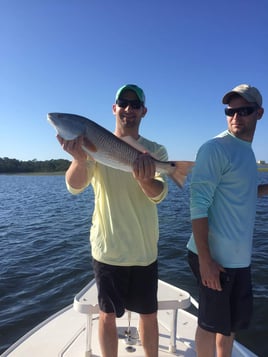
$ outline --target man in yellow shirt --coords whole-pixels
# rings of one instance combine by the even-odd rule
[[[63,149],[73,156],[73,160],[66,174],[66,182],[68,190],[74,194],[82,192],[88,185],[92,184],[95,196],[95,204],[90,235],[91,249],[95,276],[98,289],[100,310],[99,329],[99,338],[103,357],[117,357],[118,341],[116,326],[116,317],[121,317],[126,309],[140,313],[140,323],[139,330],[146,357],[158,357],[157,292],[158,271],[157,264],[157,248],[159,235],[157,205],[166,197],[168,189],[166,178],[156,171],[154,162],[148,152],[158,159],[164,161],[168,160],[166,148],[139,135],[139,128],[142,118],[147,114],[144,91],[136,85],[128,84],[117,90],[115,103],[112,108],[116,119],[114,134],[120,138],[130,136],[146,149],[134,163],[132,173],[125,172],[108,167],[96,162],[82,150],[81,144],[87,145],[83,137],[70,141],[66,141],[58,137]]]

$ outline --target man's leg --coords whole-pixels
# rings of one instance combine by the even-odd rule
[[[216,335],[216,345],[217,357],[231,357],[233,344],[235,334],[233,332],[230,336],[226,336],[218,333]]]
[[[196,332],[195,340],[196,344],[196,351],[197,357],[213,357],[215,356],[216,344],[216,334],[205,330],[198,326]]]
[[[117,357],[118,349],[118,338],[116,326],[115,314],[113,313],[106,313],[102,311],[100,311],[99,316],[99,339],[102,355],[102,357]]]
[[[139,332],[142,344],[145,352],[145,356],[148,357],[158,357],[158,340],[159,338],[158,333],[158,329],[157,312],[150,314],[140,314]]]

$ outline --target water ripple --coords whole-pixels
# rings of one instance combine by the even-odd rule
[[[90,187],[83,195],[73,196],[67,192],[63,176],[10,176],[0,175],[0,237],[1,241],[0,258],[1,265],[0,288],[0,353],[12,343],[45,318],[72,302],[74,296],[93,276],[90,257],[89,232],[94,199]],[[186,254],[186,244],[192,231],[189,212],[189,188],[188,183],[182,191],[170,183],[169,197],[158,206],[160,229],[159,252],[159,278],[188,290],[196,297],[196,285],[187,263]],[[252,263],[255,303],[254,327],[240,336],[241,341],[260,354],[259,350],[261,331],[267,331],[268,321],[268,308],[266,302],[268,295],[267,273],[268,249],[268,198],[258,199],[257,215],[254,233],[254,247]],[[268,182],[268,176],[260,176],[260,182]],[[266,343],[263,337],[261,344]]]

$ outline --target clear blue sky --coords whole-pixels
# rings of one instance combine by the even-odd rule
[[[197,149],[202,143],[225,129],[226,122],[221,101],[223,94],[238,84],[247,83],[258,87],[262,94],[265,108],[268,101],[268,4],[267,0],[228,0],[224,1],[210,0],[134,0],[0,0],[0,157],[16,158],[20,160],[72,158],[62,150],[55,137],[55,132],[46,119],[46,113],[54,111],[74,113],[86,116],[112,131],[114,127],[114,117],[111,110],[116,90],[125,83],[136,83],[144,89],[147,99],[148,115],[143,119],[141,134],[166,146],[171,159],[194,159]],[[268,161],[268,103],[267,112],[258,124],[253,146],[257,160],[262,159]]]

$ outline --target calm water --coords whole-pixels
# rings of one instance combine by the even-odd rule
[[[81,195],[73,196],[67,192],[63,176],[16,176],[0,175],[0,299],[0,353],[37,324],[60,309],[72,303],[74,295],[93,277],[88,236],[93,205],[93,195],[90,188]],[[161,279],[187,290],[196,296],[195,282],[186,262],[186,245],[190,232],[190,225],[188,199],[188,185],[181,191],[171,183],[168,198],[159,205],[160,227],[159,260],[159,274]],[[267,278],[268,258],[268,198],[261,198],[258,202],[254,239],[253,271],[255,306],[254,318],[251,328],[238,336],[238,340],[260,356],[268,356],[267,338],[268,334],[268,282]],[[260,182],[268,182],[268,173],[260,173]]]

